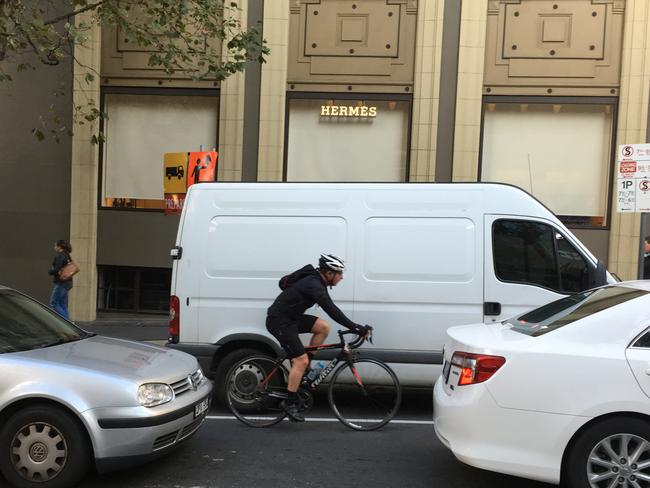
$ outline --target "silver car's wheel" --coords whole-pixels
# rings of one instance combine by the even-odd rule
[[[598,443],[592,450],[587,461],[587,477],[592,488],[600,488],[613,486],[628,487],[641,487],[650,486],[650,442],[642,437],[632,434],[621,433],[609,436]]]
[[[588,426],[575,440],[565,460],[563,476],[570,488],[650,488],[650,422],[640,417],[611,417]]]
[[[56,407],[45,405],[36,405],[19,410],[4,424],[0,433],[0,469],[10,485],[27,488],[60,488],[74,486],[83,476],[88,469],[91,451],[86,433],[80,423],[66,411]]]
[[[10,446],[14,466],[21,476],[29,481],[46,482],[56,477],[63,469],[67,460],[68,447],[65,439],[57,428],[47,423],[36,422],[25,425],[15,435]]]

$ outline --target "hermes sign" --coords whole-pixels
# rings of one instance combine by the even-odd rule
[[[320,115],[326,117],[358,117],[365,118],[376,117],[377,113],[377,107],[371,106],[350,106],[340,105],[342,106],[334,105],[321,105],[321,110]]]

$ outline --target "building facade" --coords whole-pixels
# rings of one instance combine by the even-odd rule
[[[98,147],[90,143],[91,128],[77,130],[68,152],[58,156],[69,175],[69,188],[60,185],[59,226],[68,225],[75,258],[82,267],[71,296],[71,314],[78,320],[93,319],[96,310],[165,311],[172,265],[168,253],[175,239],[179,216],[163,214],[162,153],[217,148],[219,181],[336,181],[441,182],[496,181],[517,185],[536,197],[562,219],[612,271],[624,279],[637,278],[642,230],[639,214],[616,214],[616,146],[647,141],[650,68],[650,3],[645,0],[279,0],[241,0],[241,23],[260,26],[272,52],[268,60],[220,83],[171,77],[147,66],[147,53],[129,45],[117,31],[96,31],[88,48],[78,53],[78,59],[101,74],[91,86],[83,82],[79,66],[71,67],[75,102],[93,96],[110,116],[103,125],[107,140]],[[28,229],[14,237],[12,252],[3,258],[9,281],[33,293],[34,286],[17,278],[22,265],[12,262],[35,232]],[[19,155],[9,165],[19,173],[21,164]],[[42,209],[51,207],[33,195]]]

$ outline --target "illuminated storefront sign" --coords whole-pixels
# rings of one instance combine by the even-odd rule
[[[356,106],[334,105],[321,105],[320,110],[320,116],[353,117],[376,117],[377,113],[377,107],[373,106]]]

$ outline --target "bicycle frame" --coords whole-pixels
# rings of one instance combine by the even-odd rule
[[[351,369],[357,382],[363,387],[361,379],[352,365],[352,350],[361,346],[366,339],[363,337],[359,337],[350,343],[346,343],[343,338],[344,335],[354,333],[351,331],[346,332],[338,331],[340,342],[336,343],[305,347],[306,352],[314,352],[326,350],[341,349],[341,351],[319,374],[314,380],[308,382],[309,388],[314,389],[320,385],[329,375],[335,368],[338,363],[343,360],[347,360],[350,364]],[[287,359],[286,355],[281,355],[275,362],[276,366],[258,386],[264,387],[277,371],[279,366]]]

